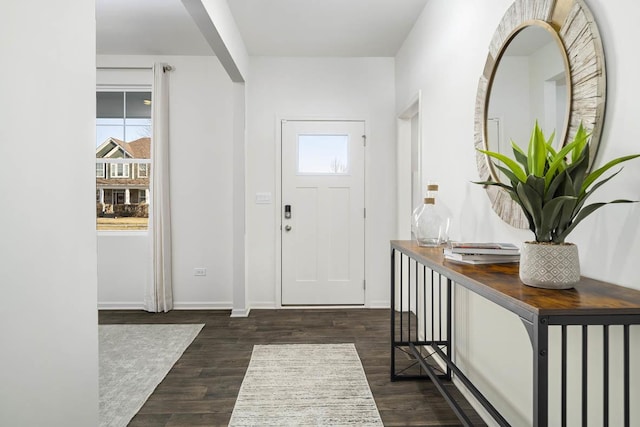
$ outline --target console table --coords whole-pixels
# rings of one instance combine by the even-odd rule
[[[640,425],[640,419],[630,420],[630,383],[640,380],[637,367],[632,373],[630,366],[630,335],[639,336],[636,329],[630,334],[631,325],[640,325],[640,291],[583,277],[573,290],[548,290],[525,286],[519,280],[517,264],[491,264],[475,265],[458,263],[443,259],[442,248],[423,248],[410,241],[391,241],[391,380],[430,378],[464,425],[471,425],[471,421],[444,384],[454,376],[472,393],[499,425],[509,426],[508,422],[483,395],[455,364],[453,346],[452,327],[455,317],[453,299],[454,286],[460,286],[519,316],[529,337],[533,354],[533,426],[549,426],[549,351],[560,357],[561,371],[559,396],[561,425],[566,425],[568,420],[582,419],[582,425],[587,425],[587,405],[602,404],[603,420],[595,424],[608,426],[610,417],[610,352],[614,345],[621,345],[623,378],[621,382],[624,412],[621,416],[625,426]],[[567,328],[574,325],[581,329],[581,410],[577,413],[567,413]],[[598,332],[602,337],[602,402],[588,402],[588,352],[589,332],[595,329],[592,325],[601,325]],[[561,342],[559,348],[549,347],[549,330],[552,326],[560,329]],[[611,327],[622,328],[622,340],[610,339],[609,331]],[[400,360],[396,353],[408,355]]]

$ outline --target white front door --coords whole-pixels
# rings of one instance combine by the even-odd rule
[[[282,270],[282,305],[364,305],[364,209],[365,125],[363,121],[290,121],[282,121],[282,204],[281,208]]]

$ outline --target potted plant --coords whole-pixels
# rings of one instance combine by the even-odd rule
[[[551,146],[554,134],[547,140],[536,121],[526,153],[512,140],[514,158],[493,151],[478,150],[494,159],[501,161],[503,165],[493,164],[510,180],[509,184],[490,180],[476,183],[486,185],[494,185],[503,188],[522,209],[529,223],[529,229],[535,234],[535,241],[524,243],[521,253],[520,268],[520,280],[527,285],[555,289],[567,289],[572,287],[580,280],[580,271],[577,245],[564,242],[568,234],[586,217],[604,205],[612,203],[632,203],[631,199],[584,204],[594,191],[617,175],[621,169],[610,176],[598,181],[603,174],[615,165],[640,156],[639,154],[620,157],[589,173],[589,136],[581,124],[573,140],[557,151]]]

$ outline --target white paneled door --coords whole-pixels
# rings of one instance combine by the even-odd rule
[[[282,305],[363,305],[365,288],[364,278],[364,246],[365,214],[364,186],[365,166],[365,123],[361,121],[302,121],[282,120],[282,204],[281,208],[282,270]]]

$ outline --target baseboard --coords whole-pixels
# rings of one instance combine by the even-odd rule
[[[251,310],[251,308],[247,308],[245,309],[232,309],[230,317],[236,317],[240,318],[244,317],[248,317]]]
[[[275,302],[251,302],[248,306],[252,309],[275,309],[277,308]]]
[[[294,305],[277,307],[274,302],[251,302],[249,306],[253,309],[316,309],[339,308],[359,308],[382,309],[389,309],[391,303],[387,300],[380,300],[378,301],[373,301],[367,306],[356,305],[350,306],[344,306],[326,305],[318,306],[314,305],[306,306],[302,305],[296,306]]]
[[[233,306],[233,302],[226,302],[174,302],[174,309],[179,310],[231,310]]]
[[[98,310],[144,310],[144,302],[98,302]]]
[[[452,381],[455,386],[459,391],[465,398],[486,424],[491,427],[499,425],[497,423],[484,407],[473,395],[464,384],[460,380],[453,376]]]
[[[389,309],[390,307],[390,301],[388,300],[378,300],[376,301],[371,301],[368,306],[368,308],[375,309]]]
[[[174,306],[173,309],[178,310],[232,310],[232,302],[174,302]],[[144,310],[145,306],[143,302],[98,302],[98,310]]]

